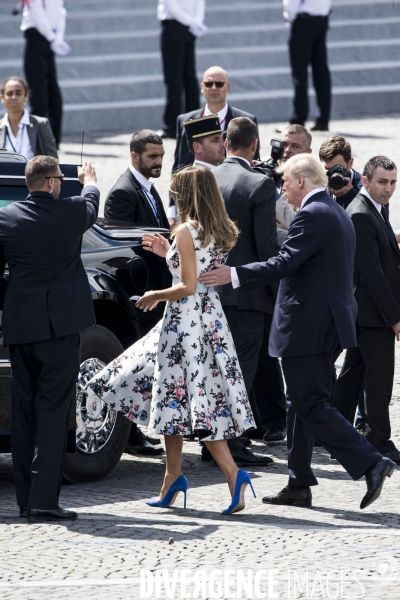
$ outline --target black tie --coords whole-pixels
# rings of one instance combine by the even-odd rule
[[[389,229],[390,234],[395,242],[397,243],[396,237],[388,218],[386,210],[387,209],[383,206],[382,205],[381,214],[382,216],[388,229]]]

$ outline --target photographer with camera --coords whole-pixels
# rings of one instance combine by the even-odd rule
[[[280,165],[284,164],[291,156],[302,153],[311,153],[312,136],[303,125],[292,124],[285,128],[282,132],[281,139],[275,139],[271,140],[271,158],[264,158],[263,161],[256,162],[253,167],[269,176],[273,178],[277,187],[278,193],[276,205],[276,215],[278,244],[281,246],[296,213],[287,200],[286,193],[281,194],[282,182],[279,174],[275,174],[275,169]]]
[[[351,147],[349,143],[343,136],[336,135],[325,140],[321,146],[319,153],[319,157],[327,172],[329,188],[328,192],[336,201],[341,206],[346,209],[359,192],[362,187],[362,174],[353,169],[354,160],[352,156]]]

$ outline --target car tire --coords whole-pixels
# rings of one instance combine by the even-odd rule
[[[64,467],[64,479],[71,483],[88,482],[100,480],[112,471],[118,462],[125,448],[132,424],[121,414],[110,410],[103,402],[99,418],[91,420],[87,417],[89,411],[85,410],[85,404],[79,391],[85,383],[85,373],[87,373],[87,365],[96,365],[90,376],[86,376],[87,381],[104,366],[122,353],[124,349],[118,339],[110,330],[97,324],[81,332],[81,370],[77,386],[77,449],[75,453],[67,454]],[[101,431],[103,445],[96,450],[92,442],[92,448],[85,441],[85,437],[89,439],[93,438],[97,443],[100,436],[96,431]],[[102,429],[102,418],[105,425],[112,423],[112,430]],[[92,423],[97,426],[97,430],[90,428]],[[82,415],[86,418],[87,427]]]

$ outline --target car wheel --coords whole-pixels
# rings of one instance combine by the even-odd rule
[[[86,395],[82,393],[88,381],[107,364],[124,351],[120,342],[110,330],[98,325],[94,325],[81,333],[81,365],[77,383],[76,410],[76,453],[66,455],[64,470],[64,477],[67,481],[72,483],[96,481],[109,474],[118,462],[125,448],[131,427],[131,423],[119,413],[110,409],[107,404],[99,400],[88,404]]]

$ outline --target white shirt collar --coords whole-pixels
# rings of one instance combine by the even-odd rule
[[[149,180],[145,177],[131,165],[130,164],[129,168],[134,176],[143,187],[149,192],[150,192],[153,182],[151,178]]]
[[[22,116],[18,124],[20,129],[21,129],[23,125],[30,125],[30,123],[29,112],[25,108]],[[6,112],[4,119],[4,124],[9,128],[10,128],[10,124],[9,122],[8,115]]]
[[[209,163],[195,159],[194,162],[194,164],[197,164],[205,167],[211,169],[209,170],[214,170],[216,167],[213,165]]]
[[[234,155],[229,155],[228,158],[236,158],[246,163],[249,167],[251,166],[249,161],[246,159],[240,156]]]
[[[373,199],[365,189],[363,186],[362,189],[361,188],[360,193],[367,197],[372,203],[378,212],[380,215],[382,210],[382,205],[378,203],[374,200]]]
[[[324,189],[326,188],[319,187],[321,188],[316,188],[311,191],[303,198],[300,207],[300,211],[309,198],[318,193],[327,191]]]
[[[224,124],[227,114],[228,108],[228,104],[226,103],[224,107],[217,113],[220,123]],[[208,116],[216,113],[212,113],[209,109],[207,103],[204,110],[204,116]],[[223,129],[225,128],[227,127],[223,127]]]

